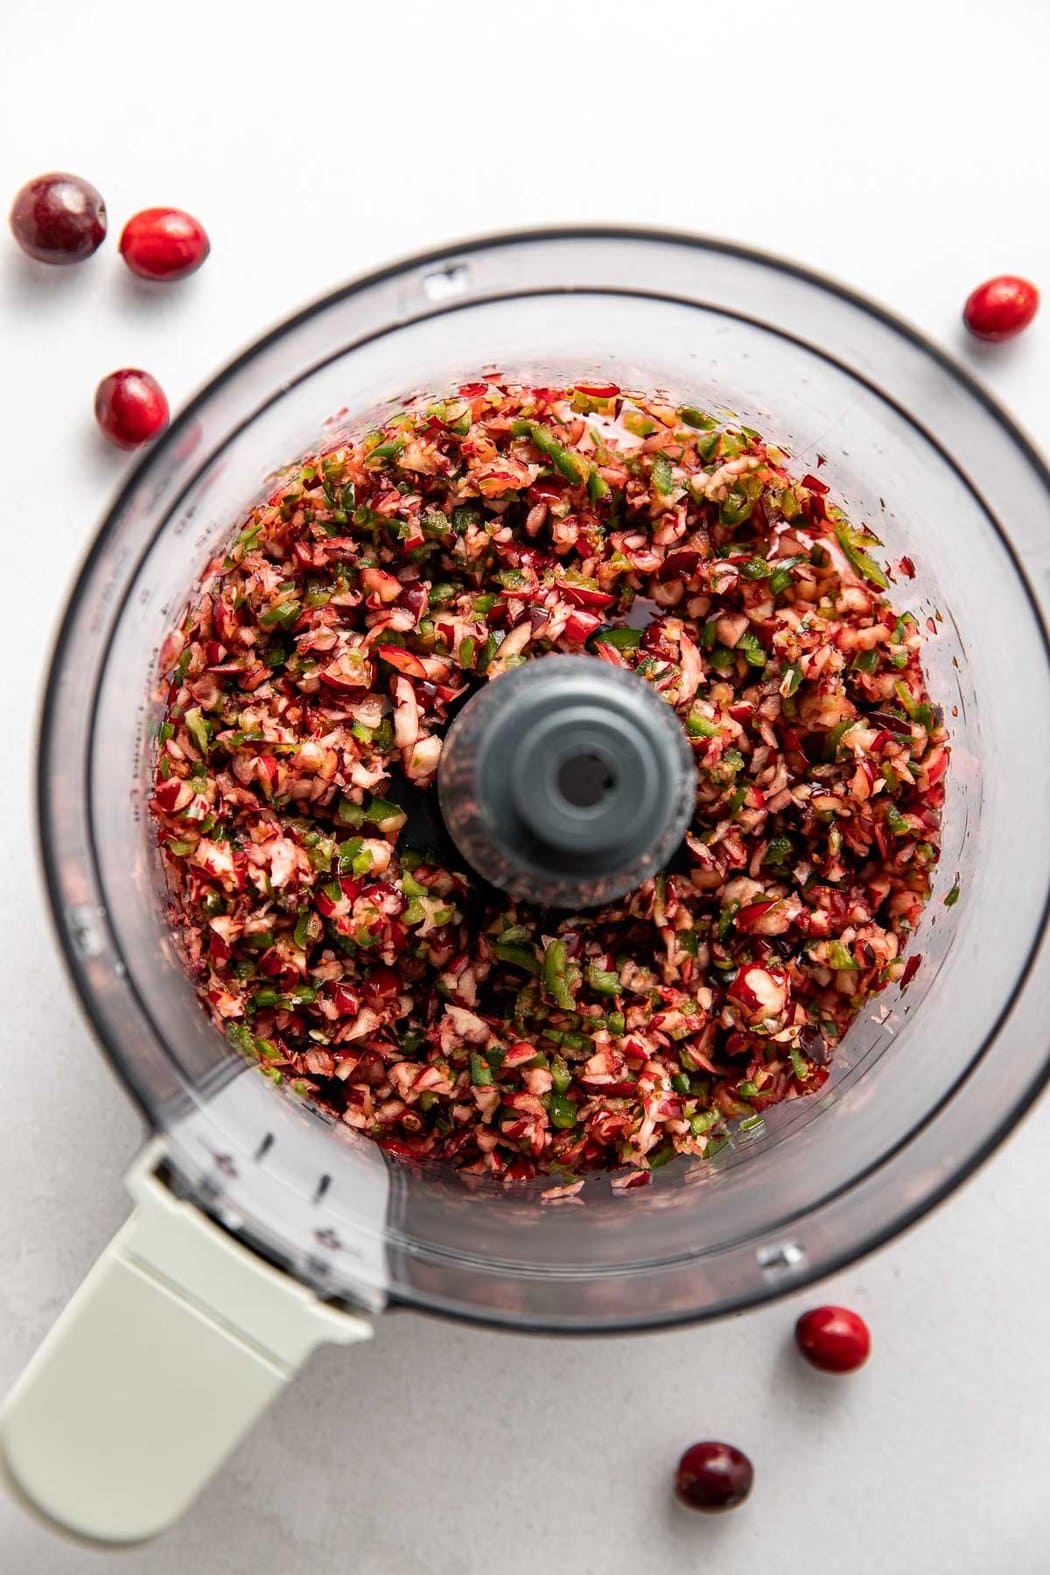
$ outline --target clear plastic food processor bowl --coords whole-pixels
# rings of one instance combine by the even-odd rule
[[[738,1310],[820,1277],[901,1230],[951,1190],[991,1151],[1031,1102],[1046,1076],[1050,975],[1045,934],[1050,868],[1050,669],[1044,615],[1050,589],[1050,496],[1047,472],[1021,434],[962,371],[908,328],[840,287],[775,259],[687,236],[607,230],[501,236],[407,261],[342,289],[272,332],[227,369],[185,411],[134,472],[96,539],[64,619],[47,696],[40,759],[40,810],[47,881],[64,950],[95,1031],[157,1136],[149,1157],[165,1188],[325,1300],[374,1311],[400,1302],[529,1330],[592,1331],[650,1327]],[[570,1205],[543,1204],[544,1179],[506,1191],[409,1167],[282,1093],[233,1052],[203,1015],[166,932],[161,878],[146,808],[156,708],[150,699],[162,638],[180,614],[202,567],[278,470],[333,430],[357,427],[420,391],[439,391],[489,371],[529,382],[611,381],[732,413],[786,448],[799,475],[818,464],[835,500],[917,567],[891,594],[932,628],[924,650],[931,691],[950,723],[953,753],[937,887],[911,946],[924,960],[906,994],[891,988],[854,1025],[822,1093],[778,1107],[709,1163],[676,1161],[640,1189],[617,1193],[597,1174]],[[958,904],[942,901],[959,878]]]

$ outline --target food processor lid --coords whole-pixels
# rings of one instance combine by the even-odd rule
[[[549,656],[506,673],[477,692],[459,714],[446,736],[438,774],[439,798],[446,826],[459,850],[479,875],[513,895],[540,904],[573,909],[599,905],[627,893],[663,867],[681,842],[695,803],[696,773],[691,751],[675,714],[645,679],[593,657]]]

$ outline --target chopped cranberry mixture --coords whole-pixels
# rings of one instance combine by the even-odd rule
[[[734,1122],[757,1124],[764,1107],[819,1089],[836,1045],[866,999],[906,972],[901,952],[931,892],[948,758],[945,729],[925,690],[916,618],[890,610],[875,537],[847,521],[817,477],[789,478],[785,455],[750,430],[608,387],[537,389],[477,382],[434,404],[418,403],[364,438],[309,457],[250,516],[224,558],[214,562],[164,661],[170,668],[152,804],[169,883],[172,919],[205,1004],[231,1041],[280,1081],[397,1154],[432,1158],[511,1180],[629,1165],[626,1185],[678,1154],[711,1155]],[[459,701],[512,667],[549,652],[586,653],[643,675],[677,712],[696,757],[695,821],[669,870],[610,907],[568,915],[516,903],[478,882],[441,840],[434,785],[444,730]]]

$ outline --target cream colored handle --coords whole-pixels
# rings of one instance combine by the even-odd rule
[[[16,1494],[32,1511],[68,1534],[102,1544],[136,1543],[155,1536],[177,1520],[317,1344],[355,1342],[371,1336],[370,1321],[321,1303],[310,1291],[236,1242],[191,1204],[178,1201],[152,1173],[152,1166],[139,1166],[128,1180],[138,1206],[104,1252],[50,1331],[0,1411],[0,1466]]]

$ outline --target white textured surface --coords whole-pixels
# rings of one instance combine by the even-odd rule
[[[1,698],[3,730],[0,977],[5,1008],[0,1090],[0,1391],[7,1388],[125,1211],[119,1178],[139,1139],[138,1122],[87,1036],[54,952],[35,865],[29,788],[36,710],[48,642],[66,584],[126,463],[96,440],[89,410],[96,380],[117,365],[147,365],[178,404],[242,344],[305,299],[394,255],[480,230],[577,219],[632,221],[704,230],[785,252],[870,292],[965,357],[1044,445],[1050,437],[1050,308],[1026,340],[988,352],[962,345],[956,315],[970,286],[1004,268],[1050,283],[1045,148],[1050,9],[1043,0],[884,0],[877,8],[756,0],[745,7],[631,7],[618,31],[612,9],[560,3],[244,6],[39,3],[5,6],[0,24],[0,202],[38,171],[68,167],[95,181],[110,204],[111,238],[91,264],[64,272],[29,266],[0,235],[0,470],[5,480]],[[0,1499],[0,1570],[9,1575],[73,1575],[112,1566],[134,1575],[518,1575],[555,1566],[593,1575],[771,1568],[851,1575],[1034,1575],[1050,1567],[1050,1370],[1044,1308],[1050,1285],[1045,1199],[1050,1177],[1045,1106],[960,1196],[909,1236],[817,1293],[857,1305],[872,1321],[876,1351],[866,1372],[837,1384],[802,1370],[787,1346],[794,1315],[814,1295],[710,1328],[601,1342],[529,1340],[392,1315],[363,1351],[326,1351],[262,1423],[185,1522],[155,1547],[112,1558],[61,1545]],[[213,256],[200,276],[163,294],[135,284],[115,256],[120,224],[136,208],[168,201],[197,211],[213,235]],[[671,1505],[667,1483],[680,1448],[700,1437],[727,1437],[753,1454],[758,1484],[746,1509],[711,1523]]]

